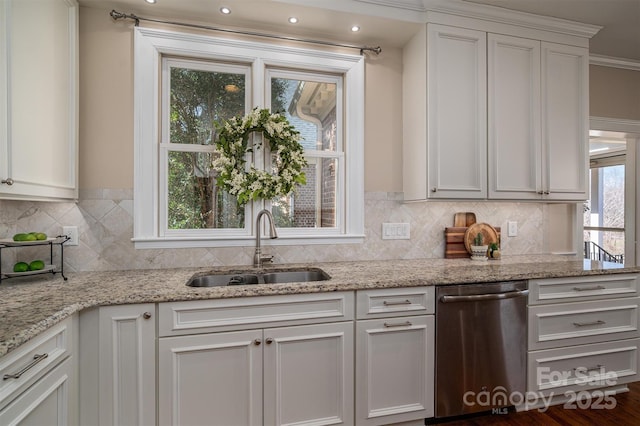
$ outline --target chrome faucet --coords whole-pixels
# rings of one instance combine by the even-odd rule
[[[269,221],[270,228],[269,229],[269,235],[271,239],[279,238],[278,237],[274,222],[274,219],[271,212],[267,209],[263,209],[257,214],[256,225],[256,241],[254,259],[254,267],[262,267],[264,263],[271,263],[273,260],[273,255],[263,255],[261,252],[261,237],[260,222],[263,215],[266,215]]]

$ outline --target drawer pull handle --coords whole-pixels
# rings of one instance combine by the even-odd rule
[[[606,322],[602,320],[595,320],[597,321],[587,322],[573,322],[573,325],[577,327],[581,327],[595,325],[602,325],[606,324]]]
[[[394,302],[383,301],[383,303],[385,306],[404,305],[409,305],[413,303],[410,300],[406,299],[407,300]]]
[[[602,365],[598,364],[598,365],[591,367],[578,367],[572,369],[575,371],[579,371],[577,370],[589,372],[588,371],[600,370],[604,368],[604,365]]]
[[[580,292],[581,291],[586,291],[601,290],[605,289],[605,286],[599,285],[595,286],[587,287],[573,287],[573,290],[576,291]]]
[[[402,323],[389,323],[385,322],[384,325],[384,327],[388,328],[399,327],[411,326],[413,324],[409,321],[406,321]]]
[[[37,364],[48,357],[48,352],[43,354],[36,354],[31,362],[19,371],[13,374],[6,374],[3,376],[3,380],[12,379],[17,379],[21,377],[25,373],[32,368]]]

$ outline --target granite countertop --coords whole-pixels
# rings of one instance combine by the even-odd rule
[[[48,328],[79,311],[96,306],[258,296],[350,290],[437,285],[606,274],[640,271],[640,267],[624,267],[618,264],[591,261],[565,256],[514,256],[482,262],[465,259],[434,259],[400,260],[274,265],[267,269],[282,270],[300,267],[315,267],[323,269],[331,276],[331,280],[305,283],[245,285],[205,288],[192,288],[185,285],[192,275],[211,271],[222,272],[254,269],[248,266],[89,272],[69,273],[67,282],[58,275],[41,275],[3,280],[0,286],[0,356],[4,355]]]

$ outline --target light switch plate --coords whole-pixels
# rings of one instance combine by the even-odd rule
[[[517,221],[509,221],[507,222],[508,226],[508,236],[511,237],[517,236],[518,232],[518,230]]]
[[[382,239],[410,239],[410,223],[382,223]]]

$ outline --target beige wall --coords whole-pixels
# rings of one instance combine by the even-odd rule
[[[133,40],[132,25],[130,21],[113,21],[106,10],[80,7],[80,189],[133,189]],[[365,172],[365,191],[402,191],[402,165],[401,53],[399,49],[388,49],[383,46],[384,52],[377,57],[373,56],[366,61]]]
[[[590,65],[590,116],[636,120],[640,120],[640,71]]]
[[[130,23],[114,22],[110,17],[107,10],[80,8],[80,33],[79,37],[80,51],[80,62],[79,161],[80,165],[79,182],[80,189],[133,189],[133,59],[132,55],[133,37]]]

